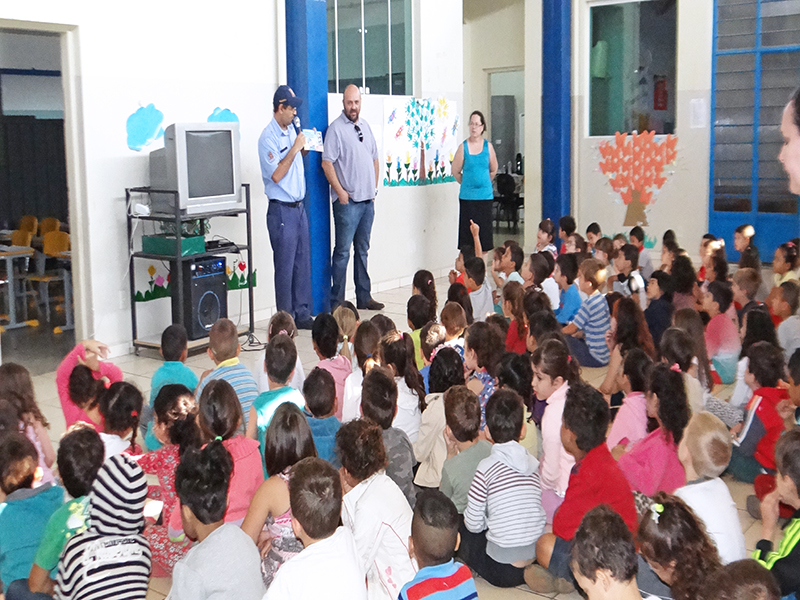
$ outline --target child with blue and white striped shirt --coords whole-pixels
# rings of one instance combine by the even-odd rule
[[[564,327],[563,332],[567,338],[570,352],[578,361],[581,366],[595,368],[607,365],[609,358],[609,350],[604,337],[611,325],[609,309],[605,296],[599,292],[599,288],[605,280],[605,271],[601,263],[595,259],[586,259],[580,264],[578,279],[579,289],[588,296],[571,322]]]

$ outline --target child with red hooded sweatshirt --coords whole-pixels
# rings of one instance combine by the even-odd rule
[[[785,377],[784,357],[781,350],[768,342],[757,342],[748,349],[749,364],[745,376],[745,381],[754,394],[747,405],[744,421],[731,429],[731,433],[735,435],[728,472],[741,481],[748,483],[753,483],[757,475],[768,472],[772,473],[776,470],[775,457],[775,446],[784,429],[784,422],[777,409],[778,403],[788,397],[788,390],[778,387],[779,381]]]

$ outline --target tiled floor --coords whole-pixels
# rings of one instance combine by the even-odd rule
[[[53,442],[57,443],[65,428],[55,385],[55,371],[34,376],[37,401],[51,425],[50,434]],[[130,355],[113,360],[124,372],[126,380],[136,383],[148,398],[150,387],[150,378],[163,362],[157,353],[143,350],[140,356]],[[748,550],[753,550],[759,538],[760,523],[754,521],[746,511],[746,497],[753,492],[752,485],[726,480],[733,498],[737,505]],[[411,293],[411,285],[374,294],[375,298],[386,304],[384,314],[392,318],[399,330],[408,330],[405,312],[406,303]],[[525,586],[513,589],[498,589],[479,578],[476,582],[480,600],[505,600],[553,597],[533,593]],[[318,363],[318,358],[312,349],[310,331],[300,331],[296,340],[298,350],[305,372],[309,371]],[[171,584],[171,579],[152,579],[147,600],[161,600],[168,594]],[[199,375],[214,365],[204,352],[188,359],[187,364]],[[263,351],[242,351],[241,361],[254,372],[262,365]],[[582,375],[587,382],[599,386],[605,377],[606,369],[584,369]],[[439,311],[443,304],[447,283],[445,277],[437,280],[439,293]],[[259,322],[256,328],[256,334],[260,340],[266,340],[266,322]],[[732,392],[732,386],[725,386],[715,390],[719,397],[728,398]],[[579,595],[575,593],[557,596],[558,600],[579,599]],[[360,311],[361,320],[374,316],[374,311]]]

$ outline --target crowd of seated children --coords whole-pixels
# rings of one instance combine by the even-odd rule
[[[407,302],[407,320],[408,326],[411,331],[410,336],[414,345],[414,358],[418,370],[422,370],[424,363],[420,348],[420,337],[422,328],[430,321],[430,302],[425,296],[419,295],[412,295]]]
[[[590,600],[642,600],[636,581],[638,566],[637,552],[630,531],[620,515],[607,506],[599,506],[587,512],[575,534],[570,549],[571,569],[576,582]]]
[[[636,226],[631,229],[629,236],[631,245],[635,246],[639,253],[638,264],[640,268],[641,275],[644,280],[649,280],[654,270],[649,251],[645,246],[645,236],[644,231],[641,226]]]
[[[775,446],[776,488],[762,500],[760,508],[762,522],[760,538],[753,557],[770,570],[780,587],[781,596],[797,595],[800,591],[800,545],[798,544],[800,528],[800,458],[800,430],[795,429],[784,434]],[[773,540],[778,527],[779,503],[788,504],[794,511],[790,520],[783,528],[783,536],[777,549],[773,549]]]
[[[706,253],[703,257],[703,265],[705,268],[705,279],[701,287],[701,291],[706,291],[708,284],[715,281],[726,282],[728,279],[728,263],[725,249],[724,240],[718,239],[709,242],[706,248]]]
[[[501,290],[507,282],[514,281],[523,285],[524,281],[521,271],[524,260],[524,253],[521,247],[514,240],[507,240],[504,244],[496,249],[491,268],[491,275],[494,283],[497,289]]]
[[[339,337],[339,327],[334,317],[328,313],[320,313],[315,317],[312,327],[312,345],[319,359],[317,367],[329,371],[333,377],[336,385],[336,392],[337,398],[344,398],[344,385],[347,378],[352,372],[352,364],[349,358],[339,353],[338,349]],[[341,418],[341,409],[339,406],[336,413],[337,418]]]
[[[267,342],[269,343],[273,337],[279,334],[287,335],[293,340],[297,337],[297,328],[291,315],[285,311],[278,311],[270,318],[267,328]],[[299,354],[297,360],[289,385],[298,391],[302,390],[305,374]],[[269,382],[265,369],[259,369],[257,379],[258,389],[259,393],[269,390]],[[258,363],[263,365],[265,357],[266,351]]]
[[[30,373],[24,366],[15,363],[10,362],[0,365],[0,397],[10,403],[18,420],[21,432],[33,443],[37,450],[39,459],[38,466],[42,469],[41,483],[49,483],[54,481],[52,468],[56,460],[56,454],[49,436],[50,424],[41,411],[36,402],[33,383]]]
[[[656,352],[653,340],[648,328],[644,314],[635,299],[628,297],[622,297],[615,303],[612,313],[611,325],[603,337],[603,340],[611,350],[608,359],[608,370],[605,378],[599,389],[605,396],[611,396],[620,391],[620,377],[625,357],[630,350],[636,348],[643,349],[652,360],[656,360]],[[573,352],[577,357],[581,365],[590,366],[595,365],[582,362],[579,355]]]
[[[261,573],[264,585],[269,589],[276,573],[286,561],[301,551],[302,547],[292,528],[292,512],[290,504],[288,483],[294,466],[304,458],[317,456],[310,427],[302,413],[292,403],[283,403],[276,411],[274,417],[267,430],[263,452],[265,457],[268,478],[259,485],[250,503],[241,528],[262,551],[261,564]]]
[[[102,430],[102,418],[98,410],[96,400],[101,390],[108,385],[122,380],[122,371],[110,361],[105,360],[108,356],[108,346],[95,340],[85,340],[77,344],[74,348],[61,362],[56,373],[56,382],[60,403],[67,428],[80,421],[93,425]]]
[[[337,398],[334,379],[327,370],[314,368],[309,374],[303,386],[303,395],[305,399],[304,413],[309,425],[318,456],[323,459],[338,467],[338,460],[335,455],[335,436],[341,424],[335,415]]]
[[[559,253],[562,254],[567,253],[566,245],[570,236],[575,233],[577,226],[574,218],[568,214],[559,218],[558,229],[558,236],[560,240],[560,248]]]
[[[334,309],[332,314],[336,322],[339,329],[339,335],[337,345],[337,352],[351,362],[351,368],[355,368],[357,364],[355,358],[353,345],[353,341],[359,322],[359,318],[357,310],[348,300],[340,304]]]
[[[723,564],[746,558],[745,540],[740,524],[737,508],[726,485],[719,477],[728,466],[731,452],[731,438],[727,428],[721,420],[709,412],[700,412],[691,417],[678,448],[678,456],[686,475],[686,485],[675,490],[674,495],[682,499],[704,525],[707,533],[716,546]]]
[[[490,398],[486,406],[486,421],[489,440],[493,443],[490,455],[479,463],[470,487],[464,517],[465,528],[471,533],[462,539],[462,556],[466,564],[489,582],[500,587],[512,587],[524,583],[524,568],[532,563],[536,555],[536,542],[545,530],[546,518],[542,507],[537,460],[518,442],[524,435],[525,421],[522,399],[514,391],[498,390]]]
[[[658,491],[672,492],[685,484],[686,478],[684,470],[678,457],[678,446],[690,417],[690,413],[679,367],[660,363],[652,367],[649,375],[646,393],[648,417],[653,418],[657,421],[658,427],[619,456],[618,461],[619,466],[633,490],[652,496]]]
[[[9,582],[6,598],[10,600],[25,600],[33,594],[42,594],[49,598],[54,592],[56,575],[60,556],[67,541],[73,536],[86,530],[89,524],[89,493],[93,482],[104,461],[104,447],[95,429],[77,424],[60,439],[57,459],[58,473],[64,488],[71,498],[52,513],[43,531],[27,578]]]
[[[589,367],[598,367],[606,365],[609,359],[609,350],[606,341],[606,334],[611,326],[611,321],[607,302],[599,290],[600,284],[604,281],[605,273],[599,262],[594,259],[586,259],[581,263],[579,271],[578,284],[581,294],[586,297],[582,302],[580,307],[563,329],[571,353],[578,360],[580,364]]]
[[[494,304],[491,289],[486,278],[486,265],[483,259],[477,256],[466,261],[465,266],[464,285],[469,293],[469,299],[471,304],[473,317],[475,321],[484,321],[487,316],[494,313]]]
[[[686,254],[678,254],[674,259],[672,264],[671,273],[675,286],[672,302],[675,312],[685,308],[696,308],[698,302],[701,298],[698,283],[698,277],[691,260]]]
[[[429,321],[422,329],[420,333],[420,350],[422,357],[423,367],[420,371],[426,393],[429,393],[429,375],[432,361],[436,351],[441,346],[445,344],[447,338],[447,334],[445,326],[434,321]],[[463,351],[463,344],[461,347]]]
[[[504,337],[498,328],[488,323],[476,322],[467,329],[464,340],[464,364],[467,371],[471,373],[467,381],[467,387],[477,394],[481,405],[481,430],[485,429],[485,406],[490,396],[494,393],[496,386],[496,371],[504,350]]]
[[[225,381],[231,385],[240,404],[243,420],[241,425],[243,429],[247,424],[245,420],[249,418],[251,405],[258,395],[258,388],[255,380],[249,369],[239,361],[239,356],[241,349],[238,339],[238,334],[235,324],[228,319],[222,318],[215,322],[209,331],[209,346],[207,350],[208,357],[216,364],[214,368],[203,373],[195,393],[196,398],[201,397],[205,387],[212,381],[220,379]]]
[[[198,377],[191,369],[184,364],[188,356],[188,338],[185,328],[179,324],[174,324],[167,327],[162,334],[159,352],[165,362],[152,376],[149,402],[145,404],[143,414],[140,420],[144,442],[149,450],[157,450],[162,446],[153,431],[153,409],[156,398],[164,385],[175,384],[182,384],[193,393],[198,385]]]
[[[124,452],[132,455],[141,454],[141,449],[136,443],[137,431],[139,427],[139,416],[142,412],[144,400],[142,394],[136,386],[128,382],[121,381],[111,384],[108,388],[101,391],[97,399],[97,406],[103,421],[104,427],[100,435],[105,447],[106,458]]]
[[[737,368],[735,387],[728,403],[732,407],[741,410],[753,394],[745,380],[748,363],[748,352],[755,343],[763,341],[777,347],[779,346],[777,334],[771,317],[765,307],[755,307],[744,315],[740,333],[742,340],[742,345]],[[728,424],[733,426],[743,419],[740,413],[737,421]]]
[[[390,369],[397,388],[397,413],[393,421],[393,426],[405,432],[412,444],[417,439],[421,418],[421,414],[425,407],[425,391],[423,379],[418,370],[414,358],[414,348],[410,335],[393,330],[382,337],[379,347],[379,358],[381,366]]]
[[[377,327],[370,321],[363,321],[358,326],[355,339],[353,342],[355,354],[359,368],[353,370],[346,380],[343,393],[344,395],[340,402],[342,406],[341,413],[341,421],[345,422],[359,417],[360,411],[361,390],[365,374],[376,364],[381,335]]]
[[[721,569],[721,562],[716,547],[709,537],[703,524],[689,507],[678,497],[658,492],[652,499],[640,522],[637,534],[640,555],[638,581],[639,589],[644,593],[663,598],[671,598],[675,600],[696,600],[707,579]]]
[[[576,361],[572,359],[565,345],[557,340],[548,340],[536,349],[531,358],[533,370],[533,387],[538,399],[548,402],[541,420],[542,453],[539,474],[541,478],[542,502],[548,522],[552,522],[553,516],[560,505],[564,500],[575,459],[567,450],[563,444],[561,435],[562,415],[570,386],[575,384],[579,378],[579,368]]]
[[[557,257],[558,252],[554,243],[555,233],[555,225],[551,219],[545,219],[539,223],[537,231],[537,242],[535,252],[549,252],[555,260],[556,255]]]
[[[736,435],[728,472],[740,481],[752,483],[757,475],[767,470],[771,472],[775,471],[775,445],[784,430],[784,422],[777,409],[777,404],[788,397],[787,389],[778,386],[780,381],[785,375],[785,367],[780,349],[766,342],[759,342],[751,346],[748,356],[749,360],[745,380],[752,391],[752,398],[747,402],[744,420],[730,430]]]
[[[152,550],[153,576],[169,576],[176,562],[184,556],[190,545],[183,542],[175,543],[170,540],[167,524],[178,503],[178,497],[175,486],[175,475],[177,467],[186,451],[201,446],[200,431],[196,421],[197,409],[191,390],[181,384],[168,384],[161,387],[153,406],[154,419],[152,433],[159,442],[159,449],[134,458],[144,472],[158,477],[158,485],[149,485],[148,494],[149,499],[163,502],[161,513],[161,523],[149,524],[145,531],[145,536]]]
[[[27,579],[32,567],[40,541],[50,518],[63,504],[64,490],[52,482],[40,485],[39,455],[35,446],[23,433],[11,432],[0,439],[0,488],[5,495],[4,503],[0,507],[0,578],[3,584],[3,592],[8,593],[9,584],[16,580]]]
[[[554,313],[562,324],[566,324],[570,322],[579,309],[583,301],[579,286],[576,280],[578,275],[578,262],[575,254],[560,254],[557,259],[553,273],[553,277],[560,289],[560,297],[559,304],[553,308]]]
[[[414,456],[419,465],[413,483],[422,488],[439,488],[441,481],[442,466],[447,457],[447,445],[444,433],[446,425],[445,409],[443,396],[445,392],[455,386],[463,386],[465,382],[463,361],[455,349],[443,346],[437,350],[430,367],[429,392],[425,398],[426,408],[423,412],[417,441],[413,445]]]
[[[672,296],[674,289],[673,277],[661,269],[653,272],[647,284],[648,305],[643,313],[655,347],[659,346],[662,334],[671,324],[674,308],[672,302]]]
[[[647,306],[647,295],[645,283],[639,270],[639,251],[637,247],[632,244],[626,244],[616,251],[614,258],[614,268],[617,274],[617,280],[614,284],[613,289],[625,296],[632,296],[637,299],[643,311]]]
[[[624,475],[611,455],[605,442],[609,421],[609,406],[598,391],[586,383],[578,382],[570,386],[563,412],[563,429],[562,436],[564,447],[575,460],[566,494],[554,517],[552,533],[544,533],[537,542],[536,555],[537,563],[527,567],[525,571],[525,581],[532,590],[540,593],[569,593],[574,587],[570,566],[570,543],[586,513],[600,505],[607,505],[621,516],[629,530],[634,531],[637,525],[637,518],[633,495]]]
[[[343,494],[341,516],[344,527],[351,533],[355,543],[359,568],[366,574],[368,597],[372,600],[395,600],[403,586],[413,578],[416,570],[409,555],[408,541],[411,533],[412,510],[401,490],[385,473],[387,459],[380,426],[366,419],[359,419],[343,424],[337,434],[337,452],[343,465],[340,470]]]
[[[469,567],[453,559],[459,540],[459,516],[452,501],[438,490],[425,490],[419,496],[414,510],[409,543],[409,550],[419,569],[413,579],[404,585],[400,593],[399,600],[420,600],[424,599],[437,600],[468,600],[477,597],[477,591]]]
[[[682,377],[688,405],[691,412],[695,413],[704,410],[705,403],[703,386],[693,374],[693,346],[691,338],[685,331],[676,327],[671,327],[665,331],[661,341],[660,350],[662,361],[673,367],[677,365]]]
[[[275,411],[279,405],[285,402],[291,402],[300,408],[304,408],[305,402],[302,393],[289,385],[297,361],[297,351],[294,343],[288,335],[278,334],[269,341],[265,350],[264,367],[268,380],[268,389],[258,395],[251,405],[246,432],[247,437],[258,440],[263,449],[264,443],[264,435]]]
[[[648,422],[646,393],[649,375],[653,362],[648,354],[640,348],[631,348],[626,354],[623,364],[619,383],[619,387],[624,394],[623,402],[619,408],[610,428],[607,439],[607,445],[614,454],[614,448],[619,445],[626,450],[633,444],[644,438],[647,434]]]
[[[587,257],[588,253],[587,249],[588,247],[584,238],[579,233],[575,232],[568,237],[566,244],[566,253],[572,253],[577,255],[579,262]]]
[[[365,600],[367,596],[362,558],[352,532],[347,526],[339,526],[340,516],[343,512],[343,488],[339,475],[327,461],[312,457],[301,460],[295,467],[289,485],[289,498],[293,513],[293,527],[302,545],[302,551],[282,568],[264,596],[265,600],[285,600],[327,597],[336,600]]]
[[[361,409],[363,417],[379,425],[382,431],[382,441],[388,461],[385,470],[386,474],[401,490],[413,509],[417,492],[413,484],[415,460],[414,449],[406,433],[400,428],[393,426],[398,410],[398,390],[391,371],[383,367],[376,367],[371,370],[363,380]]]
[[[533,253],[523,268],[522,273],[525,281],[524,286],[526,290],[533,289],[545,293],[550,301],[550,305],[558,307],[560,304],[560,293],[558,285],[552,277],[555,263],[550,253]]]
[[[182,458],[175,475],[175,485],[180,501],[183,529],[195,544],[175,566],[170,597],[176,600],[204,600],[222,596],[254,600],[262,598],[266,589],[258,573],[260,559],[257,547],[240,527],[225,521],[228,491],[234,465],[231,456],[220,441],[212,441],[201,450],[190,449]]]
[[[777,335],[780,346],[784,352],[786,362],[800,346],[800,315],[796,315],[800,302],[800,284],[795,281],[786,281],[781,284],[778,291],[773,298],[772,311],[775,316],[782,320],[777,328]]]
[[[491,451],[491,444],[480,434],[481,408],[477,395],[462,384],[448,389],[443,395],[446,424],[445,435],[447,447],[447,457],[442,467],[440,490],[455,504],[458,513],[462,515],[467,505],[469,489],[478,465],[484,459],[488,457]],[[467,533],[461,518],[459,529],[462,539]]]

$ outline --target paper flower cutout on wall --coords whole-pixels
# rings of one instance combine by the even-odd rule
[[[223,109],[216,107],[213,111],[211,115],[208,115],[207,122],[239,122],[238,116],[233,112],[227,108]]]
[[[130,149],[136,151],[140,151],[155,140],[163,136],[164,132],[162,125],[164,115],[151,103],[145,107],[141,107],[127,118],[126,122],[127,138],[127,144]]]
[[[664,168],[675,161],[677,156],[676,148],[677,137],[668,134],[662,141],[655,140],[655,132],[649,132],[626,134],[616,133],[614,142],[601,142],[598,148],[602,157],[599,165],[602,173],[606,175],[613,190],[618,193],[627,207],[623,226],[648,225],[645,208],[653,203],[653,194],[665,184]]]

